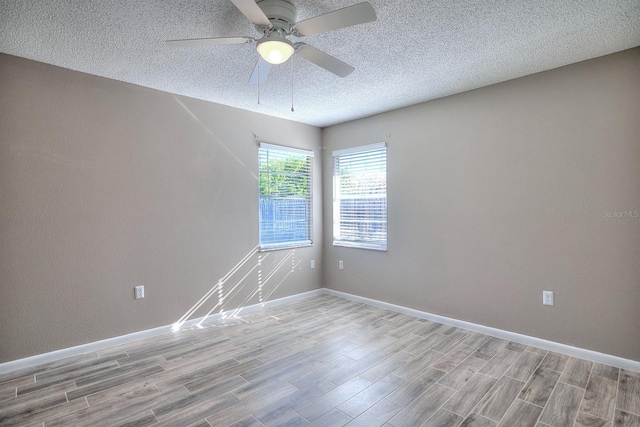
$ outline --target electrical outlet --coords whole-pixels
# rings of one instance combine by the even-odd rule
[[[144,285],[134,286],[134,295],[135,299],[143,299],[144,297]]]
[[[311,260],[310,263],[310,267],[311,269],[315,269],[315,260]]]
[[[554,306],[554,293],[551,291],[543,291],[543,305]]]
[[[343,260],[339,260],[339,269],[342,270],[344,269],[344,265]]]

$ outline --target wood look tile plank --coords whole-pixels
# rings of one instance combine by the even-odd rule
[[[67,393],[67,398],[71,400],[82,397],[130,382],[158,373],[163,371],[162,367],[158,366],[153,366],[127,375],[123,375],[113,378],[106,379],[103,381],[97,383],[93,383],[81,388],[71,391]]]
[[[405,364],[413,358],[411,354],[402,351],[392,355],[385,360],[370,368],[358,376],[361,378],[374,383],[378,381]]]
[[[574,427],[611,427],[611,423],[602,419],[596,417],[585,413],[580,411],[577,416]]]
[[[161,364],[165,370],[180,368],[186,373],[200,369],[215,363],[230,359],[241,352],[241,350],[232,346],[225,346],[227,347],[210,349],[197,352],[189,353],[183,356],[177,358],[169,359],[165,362]]]
[[[228,425],[228,427],[264,427],[264,425],[258,421],[255,417],[249,416],[245,418]],[[302,426],[308,424],[298,424],[292,420],[287,420],[288,422],[282,425],[290,425],[294,427],[298,425]],[[193,425],[189,427],[210,427],[211,425],[205,421],[204,422],[205,424],[200,425],[202,426]],[[301,419],[301,422],[304,422],[303,418],[298,416],[299,419]]]
[[[310,370],[307,374],[303,375],[298,378],[292,379],[290,381],[293,385],[299,388],[305,388],[316,381],[334,372],[354,363],[356,362],[345,356],[340,356],[322,365]]]
[[[237,375],[239,371],[246,372],[248,367],[249,366],[257,368],[263,365],[259,362],[255,361],[246,362],[245,364],[239,363],[234,359],[225,359],[227,360],[218,361],[202,367],[198,369],[181,374],[159,384],[161,388],[171,388],[177,385],[190,384],[194,389],[201,385],[198,381],[203,382],[210,381],[212,377],[216,377],[216,375],[221,373],[230,368],[237,368],[229,372],[227,377]]]
[[[222,370],[198,377],[198,376],[191,374],[178,375],[166,381],[161,382],[157,385],[162,389],[169,389],[183,384],[190,392],[196,392],[201,389],[206,388],[213,383],[230,379],[262,365],[262,363],[256,360],[250,361],[234,365]]]
[[[513,364],[509,370],[504,374],[514,378],[526,382],[535,371],[538,366],[543,359],[544,355],[528,351],[524,351]]]
[[[620,372],[620,378],[618,382],[618,387],[616,408],[620,409],[621,411],[628,412],[633,414],[640,415],[640,376],[629,371],[622,369]]]
[[[445,373],[431,368],[427,368],[414,378],[398,388],[389,395],[388,395],[386,399],[401,406],[406,406],[428,389],[434,385]]]
[[[58,384],[64,382],[74,381],[78,380],[82,381],[85,375],[92,379],[93,375],[115,372],[119,367],[116,361],[109,361],[104,364],[80,368],[78,373],[64,372],[58,375],[45,377],[30,384],[17,387],[17,395],[20,396],[35,392]]]
[[[548,351],[544,349],[537,347],[531,346],[527,346],[526,351],[529,351],[535,353],[540,354],[544,356],[548,353]]]
[[[424,326],[424,322],[421,322],[416,319],[412,318],[412,320],[404,325],[396,328],[386,334],[391,337],[396,338],[400,338],[413,332]]]
[[[463,417],[469,416],[475,407],[492,388],[498,380],[492,377],[477,373],[456,393],[445,404],[443,408],[460,415]]]
[[[309,357],[302,351],[297,352],[270,362],[241,374],[243,378],[250,382],[258,380],[262,378],[267,377],[287,369],[292,365],[298,362],[303,361]]]
[[[542,411],[542,408],[533,404],[516,399],[498,425],[498,427],[534,427]]]
[[[0,402],[13,398],[17,397],[17,390],[14,386],[14,388],[7,388],[0,390]]]
[[[526,350],[527,346],[523,344],[512,341],[511,341],[506,344],[505,349],[521,353]]]
[[[207,422],[215,427],[229,426],[234,423],[242,420],[246,418],[248,414],[255,414],[276,404],[288,396],[293,396],[299,390],[290,384],[289,387],[284,386],[275,388],[269,392],[261,392],[250,395],[243,399],[238,403],[222,410],[206,418]]]
[[[462,345],[466,345],[472,347],[476,349],[480,347],[492,338],[491,336],[477,332],[469,332],[468,336],[461,342]]]
[[[455,368],[440,379],[438,383],[456,390],[460,389],[475,373],[479,371],[485,366],[487,362],[486,360],[477,358],[470,356],[461,363]]]
[[[131,382],[125,383],[85,397],[91,407],[117,398],[127,393],[132,393],[139,392],[146,388],[155,388],[162,392],[172,391],[175,389],[162,389],[157,386],[157,383],[164,381],[182,373],[180,370],[174,370],[168,371],[162,371],[152,375]],[[188,391],[181,386],[179,388],[185,393]]]
[[[390,375],[381,379],[346,401],[339,405],[337,408],[341,411],[353,418],[358,416],[379,401],[402,385],[407,381],[394,375]]]
[[[13,420],[22,418],[35,413],[43,411],[49,408],[57,406],[67,402],[67,399],[64,393],[58,393],[45,398],[43,398],[36,400],[31,400],[24,403],[15,403],[3,408],[0,412],[0,425],[4,425]]]
[[[522,390],[518,397],[523,400],[537,405],[543,407],[549,398],[561,374],[560,372],[550,369],[538,367]]]
[[[474,413],[465,419],[461,425],[461,427],[496,427],[496,422],[480,415]]]
[[[540,418],[540,421],[553,427],[560,427],[569,426],[573,424],[579,409],[584,393],[583,389],[560,382],[556,386],[548,401]]]
[[[165,360],[160,357],[154,357],[151,359],[139,360],[126,366],[115,365],[115,367],[88,374],[83,374],[80,378],[74,379],[79,389],[88,385],[98,383],[111,378],[133,374],[140,371],[144,367],[156,367],[161,365]],[[37,380],[35,384],[39,384]]]
[[[206,400],[225,394],[231,391],[235,388],[246,383],[246,381],[240,377],[234,377],[230,379],[201,390],[194,394],[189,394],[181,398],[170,402],[157,405],[152,408],[154,415],[161,421],[169,418],[175,414],[198,405]]]
[[[591,375],[583,399],[581,407],[581,411],[602,419],[608,420],[612,419],[615,405],[617,382],[600,376]]]
[[[593,363],[587,360],[571,357],[567,363],[560,379],[561,382],[585,389]]]
[[[333,382],[338,385],[342,384],[363,373],[372,367],[383,361],[393,353],[383,350],[379,352],[372,353],[327,375],[326,379]]]
[[[391,337],[383,336],[383,337],[373,342],[370,342],[359,347],[345,354],[346,356],[351,358],[355,360],[358,360],[380,349],[388,346],[396,341],[396,339]]]
[[[156,387],[152,387],[147,387],[115,396],[111,399],[87,408],[56,420],[50,424],[52,427],[72,425],[87,426],[96,426],[114,423],[121,422],[144,411],[151,410],[152,407],[171,402],[188,395],[188,392],[183,388],[163,393]],[[85,399],[75,399],[82,401]]]
[[[499,422],[506,413],[520,392],[520,390],[524,387],[525,383],[503,375],[498,381],[490,392],[486,394],[476,407],[475,412],[482,416],[493,420]]]
[[[79,401],[68,402],[46,408],[40,408],[22,416],[4,420],[0,424],[4,427],[20,426],[41,425],[46,422],[54,419],[80,410],[87,407],[86,401],[82,400],[77,400]]]
[[[73,381],[66,381],[66,382],[50,385],[46,388],[27,394],[20,395],[12,399],[0,401],[0,414],[4,411],[12,408],[18,406],[26,407],[33,403],[37,402],[40,400],[54,396],[64,396],[64,393],[76,389],[75,382]]]
[[[422,336],[427,336],[441,328],[445,326],[442,324],[430,321],[427,321],[423,326],[414,332],[415,335]]]
[[[58,368],[59,367],[70,365],[84,361],[98,359],[98,355],[94,352],[93,352],[54,361],[34,367],[27,368],[3,374],[0,375],[0,384],[25,376],[34,375]]]
[[[209,417],[218,412],[224,409],[232,406],[241,401],[231,393],[226,393],[206,400],[197,406],[191,407],[164,420],[157,424],[159,426],[167,427],[171,426],[180,427],[188,425]]]
[[[474,357],[487,360],[491,359],[507,345],[507,341],[496,337],[492,337],[474,352]]]
[[[432,363],[441,358],[443,354],[429,349],[428,351],[419,356],[415,357],[392,372],[392,374],[408,381],[430,366]]]
[[[395,340],[395,341],[385,348],[385,350],[389,350],[395,352],[403,352],[408,353],[405,349],[413,345],[416,340],[416,336],[409,334],[411,335],[406,335]],[[413,353],[409,353],[411,354],[413,355]]]
[[[7,391],[12,391],[15,396],[16,392],[16,388],[22,386],[26,386],[35,383],[35,375],[30,375],[26,376],[20,377],[0,383],[0,395]]]
[[[455,331],[449,335],[444,339],[430,349],[444,353],[447,353],[452,350],[463,340],[469,335],[461,331]]]
[[[557,371],[562,372],[567,363],[569,359],[569,356],[558,353],[552,352],[548,352],[542,361],[539,367]]]
[[[307,426],[311,424],[308,420],[298,414],[294,411],[288,411],[269,421],[265,423],[261,422],[254,416],[250,417],[258,423],[256,425],[261,427],[265,426],[272,427],[287,426],[298,427]],[[246,418],[229,425],[242,425],[246,422],[247,418]],[[229,424],[225,424],[226,427]]]
[[[260,410],[253,411],[254,416],[262,422],[266,424],[272,424],[281,419],[283,415],[294,412],[298,408],[303,407],[336,388],[336,385],[327,380],[321,379],[312,385],[304,389],[294,391],[293,393],[285,395],[264,408]]]
[[[451,396],[455,391],[451,389],[437,384],[435,384],[420,395],[389,420],[389,424],[396,427],[407,426],[418,426],[429,419]]]
[[[626,427],[640,427],[640,416],[636,415],[620,410],[616,409],[615,413],[614,424],[615,426]]]
[[[371,382],[355,377],[339,386],[307,405],[296,410],[301,415],[308,420],[312,422],[357,394],[371,385]]]
[[[405,351],[415,355],[419,355],[429,350],[440,342],[446,338],[446,336],[442,334],[436,332],[423,337],[416,336],[416,341],[403,349]]]
[[[618,381],[619,373],[620,369],[615,367],[610,366],[599,363],[594,363],[591,375],[603,377],[613,381]]]
[[[461,344],[451,350],[432,364],[431,367],[439,370],[445,372],[450,372],[470,355],[475,351],[474,347]]]
[[[420,427],[457,427],[463,422],[463,418],[458,415],[444,409],[440,408],[426,421]]]
[[[517,352],[509,350],[506,347],[498,353],[481,369],[480,373],[498,378],[500,378],[514,363],[521,355],[521,352]]]
[[[452,325],[447,325],[445,324],[440,330],[439,328],[439,333],[441,333],[445,335],[450,335],[456,332],[462,332],[466,335],[467,335],[467,331]]]
[[[402,406],[396,404],[386,399],[383,399],[374,404],[348,424],[349,427],[378,427],[383,425],[391,418],[401,410]]]
[[[129,418],[124,420],[120,423],[114,424],[114,426],[123,427],[144,427],[152,425],[157,423],[158,421],[157,419],[151,411],[145,411],[141,413]]]
[[[334,409],[329,412],[325,414],[311,423],[310,425],[316,427],[340,427],[345,425],[349,423],[352,419],[351,417],[336,409]]]

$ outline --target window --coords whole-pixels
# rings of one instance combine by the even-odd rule
[[[334,182],[333,227],[334,245],[380,250],[387,250],[387,213],[386,180],[386,143],[381,143],[333,151],[334,165]]]
[[[260,142],[259,153],[259,242],[261,250],[278,249],[311,245],[312,208],[311,168],[313,152],[268,144]]]

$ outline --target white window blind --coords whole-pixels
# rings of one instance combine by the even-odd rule
[[[261,143],[259,147],[259,242],[261,250],[286,248],[310,245],[312,241],[311,237],[312,227],[312,199],[311,170],[313,151],[302,150]]]
[[[334,165],[333,234],[334,238],[334,245],[381,250],[387,250],[387,204],[386,181],[386,143],[381,143],[333,151]]]

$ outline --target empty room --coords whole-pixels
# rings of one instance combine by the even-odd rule
[[[243,426],[640,427],[640,3],[636,0],[445,1],[323,0],[111,0],[33,1],[0,1],[0,426]]]

